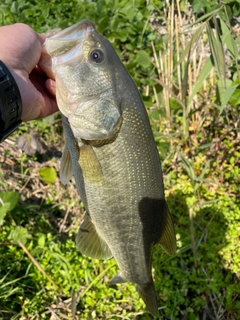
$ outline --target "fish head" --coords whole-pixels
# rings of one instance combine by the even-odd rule
[[[110,138],[117,130],[121,121],[121,102],[117,93],[116,82],[116,73],[118,62],[121,64],[114,50],[108,40],[97,32],[93,24],[87,20],[83,20],[78,23],[46,39],[43,48],[43,52],[48,53],[52,58],[52,69],[56,82],[56,96],[59,108],[62,114],[67,117],[75,137],[87,140],[101,140]]]

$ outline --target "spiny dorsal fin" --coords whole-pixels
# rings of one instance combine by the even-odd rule
[[[112,254],[108,246],[104,240],[99,236],[93,223],[89,215],[85,214],[84,220],[80,227],[79,231],[77,235],[76,242],[78,248],[81,253],[92,258],[101,259],[105,260],[111,258]]]
[[[165,209],[166,207],[165,216],[166,214],[165,220],[166,218],[164,229],[158,242],[161,246],[166,252],[167,254],[172,255],[175,253],[176,249],[176,238],[172,220],[168,207],[166,202]]]
[[[97,183],[102,181],[102,171],[101,166],[93,149],[92,146],[88,145],[83,145],[80,147],[80,151],[79,164],[82,170],[84,178],[90,181],[90,182]]]
[[[60,169],[60,180],[63,185],[66,185],[69,181],[71,178],[73,174],[72,167],[72,163],[70,154],[68,149],[65,145],[62,155]]]

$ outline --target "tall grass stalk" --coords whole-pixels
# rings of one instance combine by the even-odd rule
[[[182,15],[180,7],[180,0],[171,3],[166,14],[168,40],[168,44],[163,44],[165,50],[157,52],[153,42],[152,45],[154,64],[157,70],[158,78],[154,80],[162,86],[162,100],[165,105],[166,118],[171,122],[173,113],[171,101],[173,98],[182,108],[183,126],[182,130],[184,139],[188,138],[190,130],[195,132],[203,121],[201,111],[205,104],[205,93],[211,96],[213,90],[217,89],[209,103],[215,104],[214,98],[219,91],[221,104],[219,108],[220,115],[240,82],[233,87],[231,81],[226,81],[226,64],[225,53],[226,49],[237,63],[238,52],[236,42],[227,26],[222,19],[217,17],[221,9],[225,9],[224,4],[219,8],[210,14],[207,14],[197,20],[193,17],[190,26]],[[154,90],[155,100],[159,107],[159,100]],[[237,70],[237,74],[238,80],[240,75],[240,69],[238,65]],[[198,94],[201,89],[201,96]]]

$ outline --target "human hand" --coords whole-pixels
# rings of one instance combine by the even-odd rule
[[[22,121],[26,121],[45,117],[57,111],[58,109],[55,97],[55,82],[47,77],[45,73],[38,67],[38,63],[41,57],[41,46],[45,40],[45,36],[37,34],[33,29],[26,25],[18,22],[17,24],[0,27],[0,37],[1,41],[0,54],[0,60],[2,60],[11,72],[19,88],[22,99]]]

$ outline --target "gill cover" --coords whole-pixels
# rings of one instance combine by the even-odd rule
[[[119,106],[114,89],[111,61],[108,57],[109,55],[109,48],[106,44],[107,40],[102,36],[97,33],[92,23],[87,20],[84,20],[46,39],[43,51],[47,52],[52,58],[52,70],[54,74],[56,82],[56,96],[59,108],[63,115],[67,117],[75,137],[87,140],[98,140],[107,139],[112,136],[120,121],[121,117]]]

